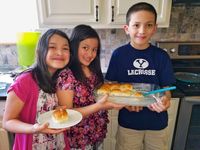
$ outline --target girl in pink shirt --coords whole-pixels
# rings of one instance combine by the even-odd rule
[[[67,129],[52,129],[48,128],[48,123],[40,124],[37,123],[37,119],[39,115],[45,112],[55,109],[58,105],[58,100],[55,91],[56,80],[60,69],[64,68],[68,64],[70,57],[70,53],[69,40],[66,34],[60,30],[54,29],[49,29],[40,39],[38,44],[37,51],[37,59],[35,64],[29,69],[21,73],[10,87],[8,93],[3,120],[3,127],[7,130],[11,132],[15,133],[15,139],[13,149],[16,150],[45,150],[43,149],[54,150],[58,149],[60,150],[65,149],[69,149],[68,143],[64,137],[63,131]]]

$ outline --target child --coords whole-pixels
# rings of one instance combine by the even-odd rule
[[[70,41],[71,43],[72,61],[70,65],[71,70],[67,69],[63,70],[60,74],[58,81],[58,88],[57,93],[60,105],[65,105],[69,108],[73,108],[78,111],[81,112],[84,118],[79,124],[71,128],[67,131],[67,135],[69,139],[70,147],[73,150],[85,150],[102,149],[102,144],[103,140],[106,136],[108,120],[107,111],[104,110],[115,108],[120,108],[123,106],[114,104],[110,102],[106,101],[106,96],[97,102],[95,100],[94,89],[99,85],[103,83],[103,77],[100,66],[100,41],[99,37],[97,33],[94,29],[89,26],[85,25],[77,25],[74,29],[71,35]]]
[[[130,7],[126,15],[126,24],[124,27],[125,32],[129,35],[131,40],[130,43],[124,45],[118,48],[113,52],[107,72],[105,79],[112,81],[124,82],[137,83],[145,83],[156,84],[162,87],[166,87],[172,84],[175,80],[173,75],[173,71],[171,62],[169,57],[165,51],[152,45],[149,43],[150,39],[155,32],[157,27],[156,23],[157,15],[156,11],[153,6],[145,2],[141,2],[134,5]],[[119,124],[117,133],[116,150],[141,150],[142,148],[146,150],[165,150],[167,145],[166,127],[168,123],[167,108],[169,107],[171,95],[168,90],[161,99],[162,103],[155,103],[147,107],[135,106],[131,106],[121,109],[119,113],[118,120]]]
[[[45,112],[55,109],[58,105],[58,101],[55,92],[57,75],[59,70],[63,68],[68,64],[70,57],[69,39],[65,33],[59,30],[55,29],[49,29],[40,39],[38,44],[37,51],[37,58],[36,63],[33,67],[28,70],[21,73],[10,87],[8,90],[8,94],[6,102],[5,111],[3,119],[3,127],[7,130],[15,133],[15,139],[13,149],[16,150],[41,150],[45,149],[52,150],[58,149],[60,150],[65,148],[66,150],[68,145],[65,144],[63,131],[67,129],[48,129],[48,123],[40,124],[37,123],[37,119],[39,115]]]

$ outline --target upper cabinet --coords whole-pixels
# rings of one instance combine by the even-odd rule
[[[125,23],[125,16],[127,11],[130,6],[142,0],[37,0],[38,15],[39,21],[39,27],[54,27],[69,28],[73,27],[78,24],[88,24],[96,28],[122,28]],[[156,8],[158,15],[157,22],[159,27],[168,27],[170,18],[172,0],[143,0],[142,2],[147,2],[152,4]]]

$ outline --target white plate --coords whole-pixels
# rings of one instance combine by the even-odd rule
[[[68,113],[68,120],[62,123],[56,123],[52,120],[52,116],[53,110],[51,111],[46,112],[42,114],[38,117],[38,123],[42,124],[43,123],[48,122],[49,124],[49,128],[56,129],[67,128],[75,125],[79,123],[82,119],[82,114],[80,112],[70,109],[66,109]]]

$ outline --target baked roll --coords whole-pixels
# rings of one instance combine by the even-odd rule
[[[103,95],[107,94],[111,96],[120,96],[135,97],[143,97],[142,93],[139,92],[135,90],[132,84],[128,83],[105,83],[98,89],[97,90],[97,94]]]
[[[125,84],[121,84],[120,87],[121,91],[132,90],[133,90],[133,85],[128,83],[123,83]]]
[[[52,116],[52,120],[57,123],[62,123],[68,120],[68,114],[66,110],[61,108],[59,109],[57,109],[53,111]]]
[[[137,91],[136,90],[133,94],[134,97],[144,97],[142,93]]]

